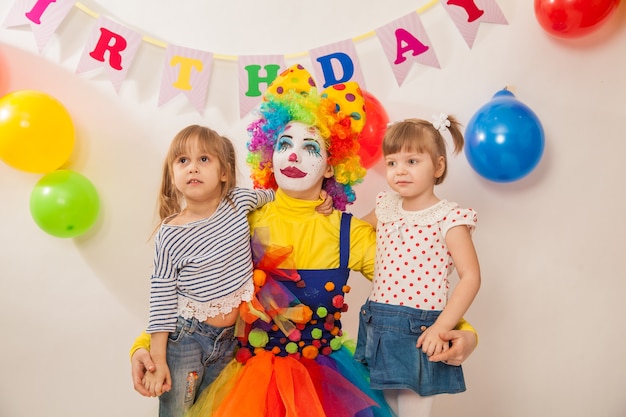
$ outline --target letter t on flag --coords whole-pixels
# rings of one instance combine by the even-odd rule
[[[172,98],[181,93],[185,95],[197,111],[202,114],[206,102],[213,60],[213,53],[192,49],[174,45],[168,45],[166,51],[158,105],[159,106],[171,100]]]
[[[77,67],[76,73],[80,73],[103,67],[117,92],[125,78],[141,42],[142,38],[140,34],[110,20],[101,15],[97,20],[93,30],[90,35]]]

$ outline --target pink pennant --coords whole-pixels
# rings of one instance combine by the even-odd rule
[[[285,68],[285,61],[283,55],[265,55],[251,56],[238,56],[239,99],[240,111],[240,117],[244,117],[261,101],[262,95],[266,90],[268,86]]]
[[[414,12],[398,19],[376,30],[377,37],[381,43],[386,56],[399,85],[403,84],[410,69],[414,62],[438,68],[440,67],[437,57],[418,14]]]
[[[166,49],[158,106],[162,105],[181,93],[185,95],[197,111],[202,114],[206,102],[213,60],[213,53],[188,48],[174,45],[168,45]]]
[[[104,67],[116,91],[118,91],[127,74],[142,40],[142,36],[138,33],[126,27],[116,23],[102,16],[97,19],[95,26],[90,35],[77,67],[76,73],[80,73],[93,70],[97,68]]]
[[[320,90],[339,83],[343,83],[349,81],[354,81],[358,83],[362,89],[365,89],[365,82],[354,43],[350,38],[336,43],[330,44],[310,50],[309,54],[312,61],[316,80],[320,80],[319,85]]]
[[[508,24],[507,20],[494,0],[440,0],[440,1],[458,29],[469,47],[472,48],[480,23],[487,23]]]
[[[4,21],[2,26],[8,28],[29,24],[34,34],[37,46],[40,54],[47,43],[60,24],[65,18],[76,1],[70,0],[17,0],[12,7]]]

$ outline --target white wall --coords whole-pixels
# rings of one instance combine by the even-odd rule
[[[448,111],[465,123],[499,89],[512,85],[517,97],[537,113],[546,132],[546,149],[541,163],[526,179],[501,185],[483,179],[471,169],[463,155],[451,159],[449,176],[437,194],[479,211],[479,225],[475,238],[483,272],[483,287],[467,317],[480,332],[480,346],[465,366],[468,392],[436,399],[434,417],[457,415],[488,417],[623,416],[626,411],[623,319],[626,315],[623,238],[626,228],[620,216],[624,203],[625,154],[626,32],[624,4],[594,35],[573,41],[555,40],[538,26],[529,0],[497,0],[510,25],[482,24],[471,51],[439,4],[420,15],[443,68],[415,66],[402,87],[397,86],[377,38],[369,37],[356,43],[368,90],[382,102],[393,120]],[[102,207],[100,219],[91,231],[73,240],[50,237],[34,224],[28,208],[30,192],[40,177],[0,164],[0,283],[0,316],[4,318],[0,348],[0,416],[101,417],[156,416],[157,400],[142,398],[132,390],[127,349],[145,324],[152,249],[149,241],[162,159],[171,137],[187,123],[204,123],[229,136],[239,145],[243,185],[249,185],[245,164],[245,122],[238,119],[236,61],[216,60],[206,110],[202,116],[181,96],[161,108],[156,107],[164,49],[144,43],[118,95],[100,70],[76,76],[74,71],[94,18],[75,8],[40,55],[30,29],[0,29],[0,95],[19,89],[40,90],[60,99],[72,116],[77,129],[77,145],[68,167],[88,177],[99,191]],[[320,0],[306,4],[275,1],[187,2],[109,0],[83,2],[87,6],[146,35],[171,43],[223,54],[288,54],[288,64],[300,62],[311,68],[305,50],[361,35],[419,8],[426,1]],[[359,216],[369,210],[377,191],[385,186],[381,162],[369,171],[352,211]],[[355,335],[356,310],[368,292],[368,282],[355,275],[346,329]],[[0,2],[0,17],[5,17],[13,1]]]

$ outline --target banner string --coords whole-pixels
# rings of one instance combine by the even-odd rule
[[[147,43],[166,49],[168,44],[165,42],[155,38],[143,35],[142,40]],[[100,16],[94,11],[80,2],[76,2],[75,7],[90,16],[97,19]],[[429,2],[416,10],[415,13],[421,14],[432,7],[441,0],[430,0]],[[369,38],[375,35],[375,31],[370,31],[356,37],[351,39],[356,42]],[[230,55],[214,54],[214,59],[237,61],[237,56]],[[308,52],[302,52],[298,53],[285,55],[286,58],[293,58],[308,55]]]

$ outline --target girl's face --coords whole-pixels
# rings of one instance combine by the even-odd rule
[[[442,175],[445,165],[443,156],[440,156],[434,164],[430,153],[407,151],[403,150],[397,153],[385,155],[386,173],[386,178],[388,183],[393,190],[403,197],[404,201],[403,204],[405,209],[412,210],[419,210],[427,207],[433,203],[435,180]]]
[[[287,125],[277,141],[273,156],[273,169],[275,178],[279,187],[292,197],[313,200],[318,198],[322,187],[323,179],[332,177],[333,173],[332,167],[327,163],[328,153],[326,149],[324,140],[316,129],[300,122],[292,122]]]
[[[217,157],[201,150],[197,141],[191,141],[184,153],[180,155],[173,161],[172,168],[175,187],[183,194],[187,202],[204,202],[208,200],[220,197],[222,184],[226,181],[226,173],[222,171]]]

